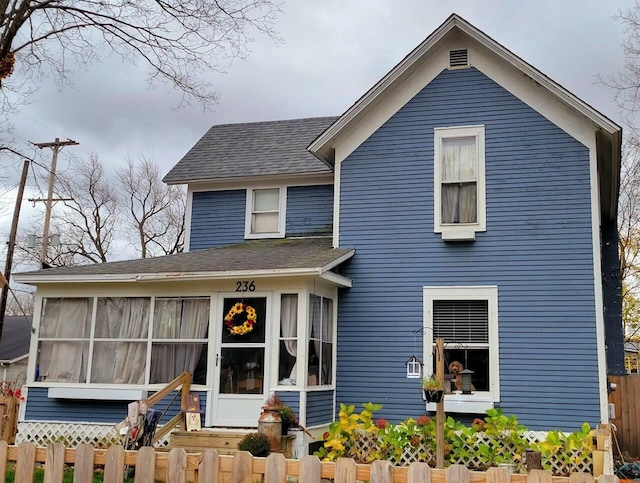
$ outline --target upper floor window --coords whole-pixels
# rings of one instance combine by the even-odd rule
[[[434,132],[434,231],[442,234],[443,240],[475,240],[475,231],[486,231],[485,168],[485,151],[484,126],[464,126],[460,127],[436,128]]]
[[[424,323],[426,328],[424,343],[426,359],[432,357],[432,348],[436,338],[441,337],[445,343],[445,373],[450,374],[451,392],[445,399],[445,410],[452,412],[481,412],[493,406],[494,402],[499,400],[498,335],[498,291],[496,286],[481,287],[424,287],[424,302],[425,318]],[[471,369],[472,394],[463,394],[461,385],[462,377],[457,374],[462,369]],[[433,360],[431,365],[425,367],[433,367]]]
[[[278,188],[255,189],[247,189],[247,207],[246,211],[247,215],[245,233],[245,238],[271,238],[284,237],[285,233],[285,227],[286,187],[276,187]]]

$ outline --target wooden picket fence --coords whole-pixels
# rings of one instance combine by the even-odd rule
[[[282,454],[274,453],[265,458],[256,458],[245,452],[239,452],[233,455],[220,455],[214,450],[188,454],[182,449],[175,448],[167,452],[148,447],[135,451],[125,451],[121,446],[113,446],[106,450],[95,449],[87,444],[81,444],[75,449],[66,449],[62,443],[55,443],[44,449],[28,442],[12,447],[0,441],[0,483],[4,483],[8,467],[15,464],[15,483],[33,483],[34,469],[38,464],[44,464],[44,483],[62,483],[65,466],[74,466],[73,483],[92,483],[95,471],[103,471],[103,483],[123,483],[126,467],[135,467],[135,483],[150,483],[161,480],[170,483],[183,483],[188,481],[212,483],[252,483],[258,481],[265,483],[319,483],[323,480],[332,480],[336,483],[354,483],[360,481],[375,483],[596,483],[620,483],[616,476],[601,476],[596,479],[588,473],[574,473],[569,477],[553,477],[548,471],[534,470],[526,474],[511,474],[505,469],[492,468],[485,472],[472,472],[462,465],[453,465],[443,470],[432,469],[424,463],[414,463],[407,467],[394,467],[387,461],[376,461],[370,465],[357,464],[351,459],[342,458],[335,463],[323,463],[315,456],[307,456],[299,460],[286,460]]]
[[[14,443],[17,430],[18,414],[20,399],[14,396],[0,396],[0,439],[10,444]]]

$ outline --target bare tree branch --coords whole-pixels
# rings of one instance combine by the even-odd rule
[[[202,80],[201,74],[211,72],[223,72],[233,59],[246,56],[252,33],[265,34],[278,41],[273,25],[281,5],[273,0],[139,0],[0,0],[0,78],[3,90],[12,71],[20,72],[20,85],[30,78],[33,87],[42,76],[52,72],[61,85],[69,81],[68,64],[70,60],[83,65],[98,59],[104,47],[129,61],[142,60],[148,65],[149,82],[161,80],[182,91],[184,102],[197,101],[205,107],[216,101],[216,95],[208,81]]]
[[[143,157],[136,164],[130,159],[127,166],[118,172],[119,185],[123,191],[123,204],[126,203],[128,214],[126,222],[133,230],[136,240],[131,240],[133,245],[139,247],[142,258],[179,252],[183,251],[184,241],[185,194],[182,188],[175,186],[170,186],[163,184],[157,166],[151,161]]]

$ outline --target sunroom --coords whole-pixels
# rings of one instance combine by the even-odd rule
[[[35,333],[31,340],[27,398],[21,420],[56,421],[117,422],[125,416],[127,403],[149,395],[186,370],[192,373],[192,391],[199,393],[206,427],[255,427],[263,402],[274,391],[298,412],[302,425],[315,424],[306,418],[306,405],[333,391],[335,378],[337,297],[339,287],[350,287],[350,280],[338,274],[336,268],[354,254],[353,250],[331,248],[328,238],[254,241],[231,246],[158,258],[44,270],[16,275],[17,281],[38,285],[34,318]]]

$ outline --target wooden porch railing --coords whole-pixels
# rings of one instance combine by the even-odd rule
[[[180,426],[180,429],[185,429],[184,418],[184,411],[187,405],[187,399],[190,391],[191,377],[191,372],[184,372],[169,383],[165,387],[148,398],[142,401],[146,406],[149,409],[162,400],[175,389],[181,386],[181,411],[175,416],[156,431],[153,440],[154,443],[173,430],[176,426]]]
[[[107,450],[97,450],[86,444],[79,445],[77,449],[66,449],[60,442],[45,448],[37,448],[31,443],[22,443],[18,446],[9,446],[4,442],[0,442],[0,483],[4,483],[7,470],[15,464],[15,483],[29,483],[33,481],[36,463],[44,463],[44,483],[62,483],[65,465],[74,467],[73,483],[91,483],[98,465],[103,473],[103,482],[108,483],[123,482],[126,466],[135,467],[135,483],[154,482],[159,477],[170,483],[188,481],[214,483],[251,483],[256,478],[266,483],[286,483],[291,476],[300,483],[320,483],[324,479],[332,480],[336,483],[355,483],[359,481],[369,481],[373,483],[595,483],[620,483],[616,476],[601,476],[596,479],[587,473],[575,473],[568,477],[553,477],[548,471],[534,470],[527,474],[511,474],[505,469],[492,468],[486,472],[470,472],[465,466],[453,465],[443,470],[432,469],[424,463],[414,463],[407,467],[393,467],[388,461],[377,461],[370,465],[356,464],[353,460],[344,458],[334,463],[322,463],[316,456],[307,456],[299,460],[286,460],[282,454],[274,453],[265,458],[255,458],[245,451],[232,455],[220,455],[214,450],[188,454],[182,449],[175,448],[167,453],[147,446],[137,451],[125,451],[121,446],[113,446]]]

